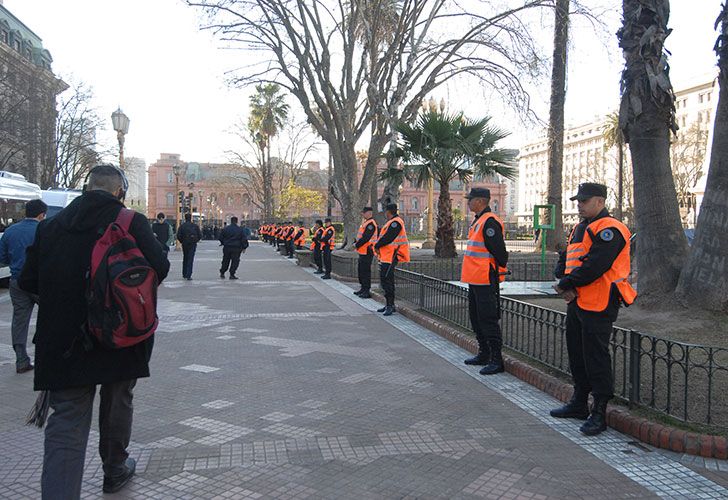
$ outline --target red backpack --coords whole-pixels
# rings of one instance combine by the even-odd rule
[[[87,293],[87,330],[104,348],[115,349],[130,347],[147,339],[154,333],[158,325],[158,318],[156,312],[158,280],[157,274],[137,246],[135,238],[128,232],[135,211],[122,208],[115,221],[110,224],[95,245],[92,252]]]

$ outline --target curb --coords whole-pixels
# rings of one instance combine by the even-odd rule
[[[722,436],[686,431],[633,415],[626,408],[609,406],[607,412],[607,422],[610,427],[657,448],[698,456],[705,458],[728,459],[728,439]],[[573,390],[572,386],[526,363],[504,354],[505,371],[563,402],[567,402],[571,397]],[[474,354],[478,352],[477,340],[460,332],[448,324],[429,317],[408,306],[397,304],[397,312],[449,341]],[[384,299],[381,294],[372,291],[372,297],[381,303]]]

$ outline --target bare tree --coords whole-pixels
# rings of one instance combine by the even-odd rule
[[[23,156],[25,147],[27,131],[27,110],[29,99],[27,93],[20,92],[15,81],[15,76],[6,65],[1,65],[0,70],[0,170],[16,169],[15,165],[20,164],[19,158]]]
[[[687,217],[690,209],[694,209],[692,201],[693,197],[692,189],[703,175],[703,167],[707,148],[708,132],[699,122],[695,122],[686,129],[678,131],[675,139],[670,146],[670,157],[672,172],[683,223],[687,223]]]
[[[397,2],[391,29],[384,38],[382,29],[360,29],[371,17],[373,2],[334,0],[232,0],[204,1],[188,0],[189,5],[203,8],[210,16],[209,28],[214,29],[225,40],[257,54],[259,63],[245,69],[235,81],[240,84],[275,82],[286,88],[299,100],[310,123],[328,145],[333,159],[333,185],[344,212],[345,231],[351,242],[359,222],[358,209],[369,197],[378,162],[386,145],[392,140],[392,124],[400,120],[409,121],[415,116],[423,99],[434,89],[455,78],[468,75],[477,79],[522,109],[528,109],[529,99],[518,76],[532,71],[540,55],[537,44],[531,39],[521,16],[531,9],[552,4],[552,0],[521,0],[516,7],[498,10],[489,2],[478,2],[478,9],[443,0],[402,0]],[[366,131],[370,131],[367,163],[361,173],[357,167],[356,148]]]

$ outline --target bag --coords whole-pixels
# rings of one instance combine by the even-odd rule
[[[117,349],[129,347],[144,341],[154,333],[158,325],[158,318],[156,313],[158,280],[157,274],[137,246],[134,238],[128,231],[135,212],[122,207],[116,220],[109,225],[101,237],[95,244],[92,252],[87,293],[87,331],[103,347],[110,349]]]

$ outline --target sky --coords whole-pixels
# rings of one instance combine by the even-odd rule
[[[227,49],[209,31],[200,31],[200,12],[177,0],[5,0],[3,5],[43,39],[44,46],[53,56],[53,71],[61,77],[84,81],[94,89],[96,107],[108,120],[108,129],[101,137],[109,144],[116,144],[109,115],[119,106],[132,120],[125,144],[125,155],[143,158],[149,165],[162,153],[179,153],[185,161],[220,162],[228,158],[225,152],[238,146],[230,131],[235,123],[246,118],[250,90],[231,88],[226,82],[230,71],[239,67],[245,54]],[[566,114],[567,123],[578,124],[616,108],[619,97],[619,76],[623,65],[615,34],[619,26],[619,13],[615,7],[601,18],[607,27],[595,29],[582,17],[574,17],[571,35]],[[672,53],[670,60],[673,84],[678,89],[694,79],[708,76],[715,67],[713,23],[720,9],[721,0],[672,0],[670,27],[674,30],[666,45]],[[521,123],[516,113],[504,107],[498,97],[468,83],[459,83],[439,90],[434,96],[438,101],[443,96],[451,109],[460,107],[474,114],[489,114],[501,118],[513,133],[506,141],[508,147],[517,147],[540,132],[538,125]],[[549,83],[547,79],[531,90],[533,107],[543,121],[547,119]],[[622,5],[619,0],[582,0],[589,5]],[[548,54],[551,27],[545,25],[541,35]],[[314,159],[325,161],[326,154],[322,149]]]

